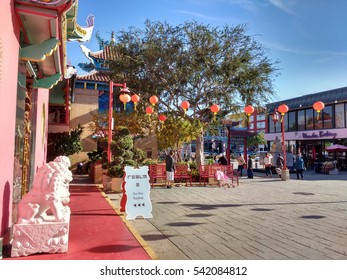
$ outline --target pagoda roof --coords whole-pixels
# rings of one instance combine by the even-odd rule
[[[108,73],[103,72],[99,72],[95,71],[84,75],[81,75],[77,76],[77,80],[80,81],[86,81],[99,82],[103,82],[107,83],[111,80]]]
[[[89,52],[89,56],[96,59],[110,60],[115,59],[116,55],[115,54],[112,50],[112,45],[108,45],[104,46],[103,50],[98,51],[94,52]]]

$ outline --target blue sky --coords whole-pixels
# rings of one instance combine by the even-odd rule
[[[177,25],[193,19],[200,23],[216,26],[246,24],[249,28],[248,34],[255,37],[268,51],[267,55],[273,60],[279,60],[280,75],[275,79],[275,89],[279,100],[285,99],[336,88],[347,86],[347,21],[346,17],[347,1],[343,0],[204,0],[131,0],[124,1],[109,0],[79,0],[78,17],[78,23],[82,26],[86,26],[85,19],[90,14],[95,14],[95,24],[94,33],[90,41],[84,44],[93,51],[98,51],[99,47],[94,34],[98,31],[103,39],[110,40],[111,31],[127,30],[129,26],[143,27],[145,20],[158,21],[166,21],[170,24]],[[68,58],[71,63],[76,66],[79,74],[83,74],[82,70],[76,65],[80,62],[88,62],[82,53],[77,42],[68,42]]]

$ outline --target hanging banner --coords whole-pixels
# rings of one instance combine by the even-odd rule
[[[135,168],[131,166],[125,166],[124,187],[124,191],[123,196],[126,196],[126,203],[125,207],[126,217],[127,220],[132,220],[137,218],[135,217],[141,216],[144,218],[153,218],[152,211],[152,206],[150,198],[150,187],[148,171],[148,166],[144,166],[139,168]]]

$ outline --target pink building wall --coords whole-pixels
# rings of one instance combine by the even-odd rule
[[[18,55],[19,51],[19,24],[16,18],[13,6],[13,0],[1,0],[0,3],[0,88],[0,129],[1,133],[0,148],[0,238],[4,236],[11,224],[12,206],[13,169],[14,163],[14,151],[15,119],[17,92]],[[4,244],[7,244],[5,239]]]

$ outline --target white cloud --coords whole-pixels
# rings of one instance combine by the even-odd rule
[[[293,0],[292,1],[286,0],[288,1],[280,0],[268,0],[270,4],[271,4],[282,11],[290,15],[292,15],[297,16],[297,15],[294,11],[294,7],[297,1]]]

